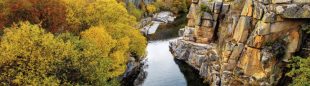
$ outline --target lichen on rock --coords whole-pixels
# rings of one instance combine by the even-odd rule
[[[171,51],[175,58],[180,59],[199,70],[202,78],[213,86],[222,86],[259,85],[266,86],[273,85],[277,85],[285,72],[281,71],[286,67],[287,61],[291,58],[294,53],[299,51],[302,41],[302,25],[308,24],[307,22],[310,18],[310,4],[309,0],[194,0],[196,1],[190,8],[188,16],[188,26],[178,33],[182,34],[180,38],[175,42],[171,42],[170,47]],[[212,8],[210,12],[199,11],[201,4],[210,8]]]

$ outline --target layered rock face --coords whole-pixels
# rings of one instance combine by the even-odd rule
[[[193,0],[187,17],[188,19],[188,25],[179,31],[181,38],[174,42],[172,42],[170,47],[171,51],[176,58],[183,60],[200,71],[200,75],[209,83],[214,86],[221,85],[228,86],[251,85],[259,85],[264,86],[277,85],[285,73],[283,71],[288,61],[294,53],[298,51],[302,42],[302,28],[308,28],[310,19],[310,0]]]

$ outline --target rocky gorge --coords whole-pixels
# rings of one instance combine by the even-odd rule
[[[243,85],[247,86],[252,85],[268,86],[273,85],[285,85],[286,83],[285,74],[287,70],[286,66],[292,57],[306,46],[300,45],[308,39],[304,30],[309,29],[310,21],[310,0],[192,0],[188,15],[187,14],[188,22],[187,26],[180,30],[179,33],[181,37],[175,41],[170,43],[170,50],[176,59],[184,61],[199,71],[199,75],[204,78],[204,82],[208,83],[213,86],[238,86]]]

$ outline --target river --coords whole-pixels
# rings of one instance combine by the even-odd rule
[[[194,70],[195,69],[185,63],[185,62],[175,59],[169,50],[169,42],[172,41],[176,40],[178,36],[178,30],[186,24],[186,15],[181,15],[181,17],[178,17],[173,23],[165,24],[161,24],[157,30],[156,29],[156,33],[147,35],[148,40],[149,39],[146,51],[147,51],[147,55],[145,59],[142,62],[144,65],[142,69],[139,77],[136,82],[140,83],[135,85],[142,86],[205,86],[207,85],[203,84],[203,80],[199,77],[198,71]]]
[[[146,78],[145,79],[141,85],[144,86],[204,86],[206,85],[202,83],[203,80],[199,78],[198,71],[196,71],[191,67],[184,62],[174,59],[173,55],[170,53],[169,48],[169,42],[177,39],[175,38],[171,39],[159,40],[153,41],[149,41],[147,48],[147,57],[146,57],[144,66],[145,66],[144,70],[146,74]]]
[[[174,61],[174,59],[169,50],[169,41],[174,40],[172,39],[168,40],[154,41],[150,41],[147,47],[147,51],[148,53],[146,59],[147,59],[146,64],[148,67],[144,70],[147,72],[147,76],[142,86],[186,86],[187,84],[186,80],[184,76],[180,70],[178,66]]]

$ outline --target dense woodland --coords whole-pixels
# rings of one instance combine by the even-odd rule
[[[46,85],[50,86],[59,85],[120,85],[120,78],[125,71],[128,57],[134,57],[139,60],[145,55],[146,39],[142,36],[137,27],[139,19],[150,15],[162,10],[169,10],[176,13],[183,12],[187,12],[188,0],[174,0],[168,4],[160,0],[148,5],[143,4],[136,6],[131,3],[126,3],[122,0],[0,0],[0,85]]]
[[[135,27],[137,24],[135,17],[129,14],[126,9],[125,5],[114,0],[0,0],[0,25],[1,31],[0,52],[0,85],[49,85],[47,86],[56,85],[119,85],[119,81],[118,77],[122,75],[125,71],[128,57],[135,57],[137,60],[145,54],[146,40]]]
[[[140,19],[160,11],[171,11],[176,14],[185,13],[188,11],[189,4],[191,0],[157,0],[153,3],[149,4],[141,4],[137,7],[132,3],[124,3],[124,0],[0,0],[0,85],[32,85],[36,86],[41,85],[53,86],[58,85],[86,85],[115,86],[120,85],[120,78],[125,71],[128,57],[135,57],[135,59],[141,59],[145,56],[146,40],[139,31],[137,27]],[[310,58],[295,57],[291,61],[289,67],[291,70],[287,75],[293,78],[293,85],[301,86],[302,85],[309,85],[310,69]],[[207,11],[211,9],[201,8]]]

